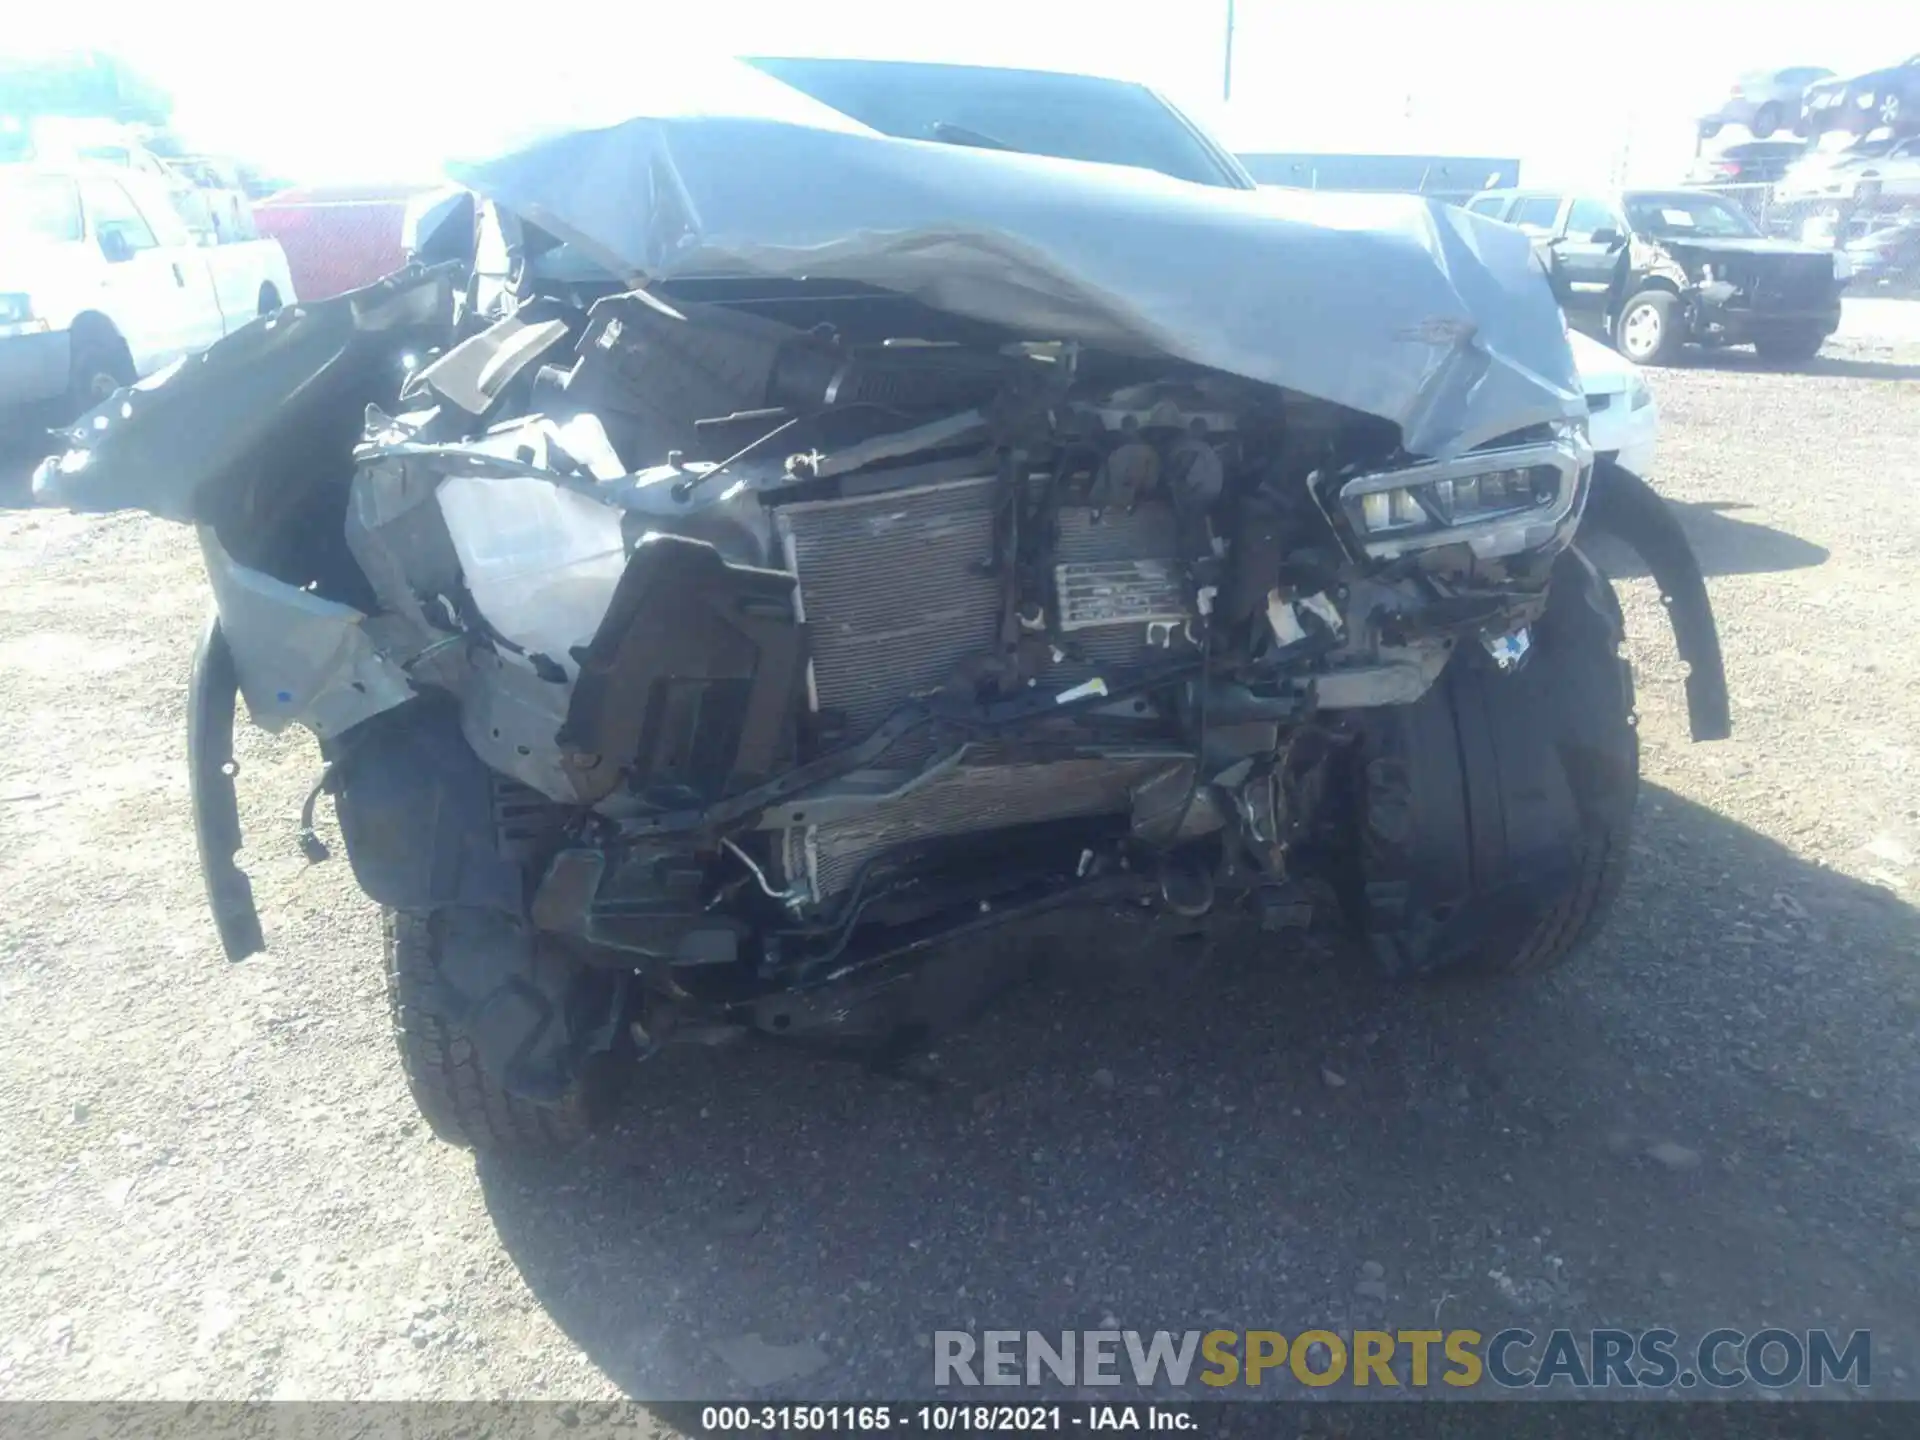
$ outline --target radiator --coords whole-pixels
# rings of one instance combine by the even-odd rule
[[[841,500],[782,506],[779,521],[790,567],[795,571],[812,653],[811,692],[815,708],[843,713],[850,738],[868,733],[905,698],[940,689],[966,660],[994,649],[1002,601],[1001,583],[978,569],[991,555],[995,480],[987,476]],[[1158,756],[1002,763],[985,750],[970,753],[965,763],[857,818],[787,831],[782,847],[788,873],[823,898],[844,889],[867,858],[891,847],[939,835],[972,833],[1052,819],[1127,812],[1135,785],[1181,761]],[[1105,588],[1106,599],[1081,606],[1083,619],[1107,603],[1120,622],[1083,624],[1062,636],[1078,657],[1051,667],[1044,682],[1063,686],[1148,658],[1148,619],[1177,612],[1176,526],[1170,508],[1149,501],[1132,512],[1110,511],[1097,522],[1085,508],[1062,509],[1054,562],[1082,590]],[[927,757],[927,750],[901,745],[881,762],[891,767]]]
[[[993,478],[987,477],[930,485],[873,496],[783,506],[778,515],[791,569],[796,573],[812,651],[812,693],[817,708],[841,710],[856,738],[874,728],[905,698],[942,687],[965,660],[994,649],[1002,601],[1000,581],[977,570],[992,555]],[[1177,531],[1170,507],[1150,501],[1131,513],[1110,510],[1097,521],[1082,507],[1060,511],[1055,567],[1135,569],[1135,586],[1164,593],[1177,549]],[[1135,620],[1073,629],[1065,637],[1084,662],[1058,666],[1045,677],[1049,684],[1072,685],[1106,668],[1138,664],[1148,656],[1146,614]],[[1155,594],[1152,615],[1170,613],[1162,595]],[[1142,562],[1160,567],[1154,575],[1140,572]]]
[[[818,708],[843,711],[852,737],[865,735],[905,698],[940,688],[965,658],[992,648],[1001,604],[999,582],[974,570],[992,555],[992,477],[939,483],[873,496],[783,506],[778,514],[791,568],[799,576],[801,601],[812,654],[812,695]]]

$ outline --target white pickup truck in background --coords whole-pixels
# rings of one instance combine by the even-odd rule
[[[46,165],[0,164],[0,423],[34,417],[47,424],[67,420],[124,386],[296,299],[284,252],[272,239],[218,243],[181,208],[178,188],[137,170],[101,165]]]

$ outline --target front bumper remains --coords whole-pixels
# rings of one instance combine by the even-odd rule
[[[1754,307],[1747,297],[1725,282],[1714,282],[1699,286],[1690,296],[1692,338],[1730,344],[1746,343],[1758,337],[1785,331],[1817,330],[1828,336],[1839,328],[1842,312],[1838,294],[1825,304],[1776,309]]]
[[[1602,459],[1594,466],[1591,496],[1583,523],[1613,534],[1642,557],[1665,599],[1678,650],[1689,669],[1686,684],[1690,731],[1696,742],[1724,738],[1731,733],[1729,697],[1719,641],[1703,572],[1671,510],[1651,487],[1618,464]],[[217,619],[209,623],[194,662],[189,695],[189,769],[196,839],[209,901],[225,953],[231,961],[243,959],[265,947],[250,882],[233,860],[241,844],[232,735],[239,686],[231,651]],[[636,833],[688,824],[713,824],[735,811],[758,807],[821,779],[826,772],[860,757],[843,751],[822,758],[700,812],[662,818],[662,823],[631,822]],[[885,748],[909,728],[933,717],[924,707],[908,706],[871,738],[868,745]],[[989,730],[1021,719],[1022,699],[967,718]],[[343,807],[342,826],[366,829],[366,817],[349,816]]]

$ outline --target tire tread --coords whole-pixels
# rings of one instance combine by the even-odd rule
[[[539,1105],[511,1093],[481,1068],[472,1043],[444,1012],[440,973],[441,929],[434,914],[388,910],[384,912],[384,944],[389,1008],[402,1067],[418,1109],[438,1138],[465,1148],[531,1154],[558,1154],[576,1147],[592,1129],[584,1090],[577,1086],[557,1105]]]

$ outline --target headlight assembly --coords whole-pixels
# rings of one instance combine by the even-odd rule
[[[1653,403],[1653,397],[1650,389],[1644,380],[1638,375],[1629,376],[1628,394],[1630,411],[1638,411],[1646,408]]]
[[[1340,504],[1357,540],[1370,557],[1384,559],[1435,546],[1465,543],[1481,558],[1498,558],[1546,545],[1577,502],[1592,462],[1592,451],[1580,427],[1567,424],[1553,441],[1496,450],[1477,451],[1460,457],[1361,476],[1346,481],[1339,491]]]

